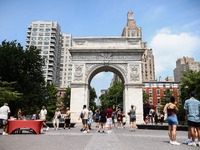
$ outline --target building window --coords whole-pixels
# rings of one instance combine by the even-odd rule
[[[73,73],[69,73],[67,74],[71,76],[72,74]]]
[[[179,96],[181,94],[179,89],[178,91],[177,89],[177,95]]]
[[[72,71],[71,67],[70,69],[69,67],[68,71]]]
[[[50,36],[50,33],[45,33],[45,36]]]
[[[31,44],[34,45],[37,43],[34,41],[32,41]]]
[[[36,37],[32,37],[32,40],[36,40]]]
[[[160,96],[160,91],[161,90],[157,89],[157,96]]]
[[[38,37],[38,40],[43,40],[43,38],[42,37]]]
[[[40,24],[40,27],[44,27],[44,24]]]
[[[39,25],[37,24],[33,24],[34,27],[37,27]]]
[[[37,31],[37,28],[33,28],[33,31]]]
[[[49,30],[51,29],[46,29],[47,32],[51,31]]]
[[[69,46],[69,44],[65,44],[65,46]]]
[[[49,42],[44,42],[45,45],[49,45]]]
[[[67,43],[69,43],[68,39],[66,42]]]
[[[36,33],[32,33],[33,36],[36,36],[38,34]]]
[[[68,76],[68,80],[71,80],[73,78],[69,77]]]
[[[50,27],[52,25],[50,24],[46,24],[46,27]]]
[[[72,64],[69,64],[70,67],[72,67]]]
[[[152,89],[149,89],[149,94],[151,97],[152,93]]]
[[[44,46],[44,49],[48,49],[49,47],[48,46]]]
[[[153,98],[151,96],[149,99],[149,102],[152,106],[153,102]]]
[[[48,51],[43,51],[43,54],[48,54]]]
[[[45,37],[45,40],[49,40],[49,37]]]
[[[36,48],[41,49],[42,49],[42,46],[39,46]]]
[[[157,104],[160,104],[160,98],[157,98]]]
[[[67,36],[66,35],[66,39],[69,39],[71,37]]]
[[[39,33],[39,36],[43,36],[43,33]]]
[[[45,30],[43,29],[39,29],[40,32],[43,32]]]

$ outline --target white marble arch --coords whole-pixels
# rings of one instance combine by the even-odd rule
[[[80,38],[73,38],[72,48],[69,50],[72,56],[73,71],[72,75],[71,92],[71,102],[70,106],[72,118],[72,122],[78,122],[78,117],[81,111],[84,104],[88,106],[89,102],[89,86],[92,79],[95,75],[99,73],[104,71],[108,71],[112,72],[116,74],[121,78],[124,85],[124,97],[123,101],[125,114],[129,111],[131,105],[133,104],[137,106],[136,117],[138,123],[143,123],[143,111],[142,88],[141,63],[141,58],[144,50],[141,46],[141,38],[112,37],[85,37]]]

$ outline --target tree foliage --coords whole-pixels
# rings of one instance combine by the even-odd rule
[[[143,92],[143,103],[147,103],[147,99],[149,99],[149,94],[147,94],[144,90]]]
[[[36,111],[41,105],[42,100],[44,99],[45,83],[44,78],[42,74],[42,67],[44,64],[43,58],[39,55],[41,50],[39,50],[35,47],[31,47],[28,49],[24,50],[22,46],[18,43],[16,43],[16,41],[9,42],[3,41],[1,45],[0,46],[0,57],[1,55],[0,64],[0,76],[2,79],[2,81],[12,82],[16,82],[17,83],[13,85],[14,91],[19,91],[17,92],[22,93],[22,96],[11,103],[9,105],[13,114],[16,114],[17,110],[17,109],[22,108],[24,114],[32,113]]]
[[[189,71],[183,72],[183,77],[181,79],[180,92],[181,90],[180,99],[183,101],[187,100],[188,98],[189,100],[189,94],[192,90],[193,91],[196,93],[196,99],[200,99],[200,72],[195,71],[191,70],[187,70]]]
[[[116,81],[112,84],[114,85],[108,89],[108,93],[104,95],[104,94],[99,97],[101,101],[101,105],[108,107],[108,105],[115,105],[115,106],[123,108],[123,83],[118,81]]]
[[[90,94],[89,105],[93,111],[97,109],[96,103],[95,100],[97,97],[97,95],[95,89],[92,87],[90,87]]]
[[[14,84],[16,84],[16,82],[13,82],[1,81],[1,77],[0,80],[0,106],[1,106],[5,103],[13,103],[11,102],[19,98],[20,98],[21,94],[22,93],[18,93],[17,91],[14,91]]]
[[[71,93],[71,89],[69,86],[66,90],[66,91],[63,98],[62,99],[63,103],[65,107],[66,109],[66,107],[70,107],[70,103]]]
[[[48,119],[53,118],[54,114],[55,114],[57,101],[58,95],[57,97],[58,90],[53,83],[52,84],[48,84],[46,88],[47,97],[45,99],[45,103],[47,104],[45,104],[48,111],[47,119],[50,120]]]

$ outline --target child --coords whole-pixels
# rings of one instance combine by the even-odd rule
[[[145,122],[148,126],[149,123],[148,114],[145,119]]]
[[[124,112],[122,110],[122,116],[123,120],[122,118],[123,123],[123,127],[125,130],[126,120],[126,116]]]

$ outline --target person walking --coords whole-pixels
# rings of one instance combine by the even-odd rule
[[[88,129],[91,130],[91,126],[93,115],[93,111],[92,113],[91,107],[87,108],[89,109],[88,114],[89,115],[88,122]]]
[[[71,113],[69,107],[66,108],[66,114],[65,119],[64,130],[66,127],[67,124],[69,130],[70,130],[71,124],[70,122],[71,118]]]
[[[177,106],[173,103],[175,103],[175,99],[172,95],[170,98],[170,103],[167,103],[164,108],[163,113],[165,114],[167,110],[168,122],[169,128],[168,133],[170,140],[170,144],[175,145],[179,145],[181,144],[177,142],[176,139],[176,131],[178,123],[178,119],[177,118],[176,113],[178,110]]]
[[[105,109],[104,105],[102,108],[102,112],[101,110],[99,117],[100,121],[100,124],[98,132],[100,133],[102,126],[103,128],[103,133],[105,133],[105,125],[107,118],[107,114],[105,110]]]
[[[100,114],[98,109],[97,109],[95,114],[95,118],[96,128],[100,127],[99,126],[99,116]]]
[[[83,133],[89,133],[89,129],[87,123],[89,118],[88,109],[87,110],[86,105],[84,105],[83,108],[83,115],[82,113],[83,119],[83,123],[84,129]]]
[[[131,105],[131,108],[128,114],[130,117],[131,131],[131,132],[134,131],[136,131],[136,111],[137,107],[135,105]],[[134,130],[133,129],[134,127]]]
[[[120,109],[117,114],[117,119],[118,125],[118,129],[122,127],[121,125],[122,121],[122,114]]]
[[[53,125],[54,125],[54,130],[58,130],[59,129],[59,120],[61,118],[61,112],[60,111],[59,108],[57,108],[54,116]],[[55,125],[55,124],[57,124]],[[57,125],[57,126],[56,126]]]
[[[45,108],[45,106],[42,106],[42,108],[39,115],[40,120],[43,120],[44,121],[43,124],[46,128],[46,131],[50,130],[48,129],[50,128],[46,125],[46,121],[47,111]],[[43,127],[42,125],[41,132],[43,132]]]
[[[188,143],[188,145],[192,146],[196,146],[196,145],[200,146],[200,100],[199,102],[196,98],[195,100],[195,92],[192,91],[190,94],[190,99],[186,100],[184,106],[186,117],[185,115],[187,122],[188,120],[188,130],[189,128],[188,133],[189,131],[192,137],[192,142]],[[198,136],[198,140],[195,144],[195,128],[196,128]]]
[[[3,126],[3,131],[2,135],[5,136],[3,135],[8,135],[6,132],[6,127],[8,123],[8,117],[10,114],[10,108],[9,108],[7,103],[3,103],[5,104],[1,107],[0,108],[0,125]]]
[[[149,116],[150,118],[149,122],[153,125],[154,119],[154,115],[155,111],[154,111],[153,107],[152,107],[149,112]]]
[[[107,114],[107,118],[108,130],[108,134],[112,132],[112,111],[111,106],[108,106],[108,108],[106,112]]]

